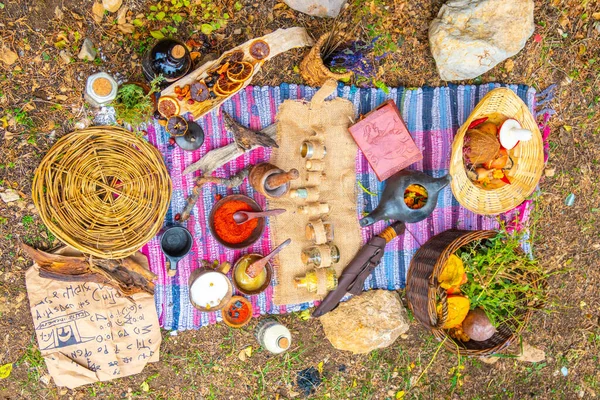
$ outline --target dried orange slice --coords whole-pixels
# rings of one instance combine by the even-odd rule
[[[213,91],[218,95],[223,96],[228,96],[233,93],[240,89],[244,83],[243,81],[237,82],[231,81],[225,78],[220,78],[213,87]]]
[[[161,96],[158,101],[157,108],[158,112],[165,118],[170,118],[171,116],[178,115],[180,111],[180,107],[178,101],[174,97],[168,96]]]
[[[254,69],[253,65],[248,62],[241,62],[235,64],[227,70],[227,76],[230,81],[237,82],[243,82],[252,76]]]
[[[250,46],[249,51],[250,55],[255,59],[260,60],[262,60],[267,57],[270,53],[270,48],[268,44],[264,41],[259,39],[260,40],[255,40]]]

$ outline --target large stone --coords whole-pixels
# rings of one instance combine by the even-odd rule
[[[94,48],[93,42],[88,38],[86,38],[83,43],[80,51],[78,55],[78,58],[84,60],[93,61],[95,58],[97,54],[96,50]]]
[[[317,17],[329,17],[334,18],[338,16],[342,7],[346,2],[346,0],[283,0],[292,9]]]
[[[436,63],[441,79],[449,81],[456,80],[472,79],[486,72],[502,61],[518,53],[524,46],[527,40],[534,31],[534,21],[533,16],[534,0],[451,0],[440,9],[436,19],[432,21],[429,30],[429,38],[431,51]]]
[[[373,290],[365,293],[339,305],[336,309],[319,318],[322,324],[326,336],[333,346],[338,349],[350,351],[356,354],[367,353],[375,349],[387,347],[393,343],[398,337],[409,329],[406,310],[401,303],[399,296],[396,292],[381,290]]]

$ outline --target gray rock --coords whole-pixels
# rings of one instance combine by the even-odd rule
[[[15,190],[11,189],[7,189],[3,192],[0,192],[0,197],[5,203],[14,202],[20,200],[20,195]]]
[[[294,10],[302,12],[312,16],[321,17],[329,17],[334,18],[338,16],[342,7],[346,2],[346,0],[283,0],[287,5]]]
[[[409,325],[406,312],[397,293],[392,291],[378,290],[372,290],[341,304],[334,310],[319,318],[323,326],[327,338],[336,349],[351,351],[356,354],[367,353],[373,350],[391,345],[398,337],[409,329]]]
[[[534,33],[534,21],[533,16],[534,0],[519,0],[515,1],[497,0],[450,0],[440,9],[437,18],[433,20],[429,28],[429,40],[432,54],[435,60],[441,79],[449,81],[456,80],[472,79],[486,72],[502,61],[518,53],[524,46],[527,40]]]
[[[94,49],[94,45],[92,41],[88,38],[86,38],[83,43],[80,51],[78,55],[78,59],[93,61],[95,58],[97,54],[96,50]]]

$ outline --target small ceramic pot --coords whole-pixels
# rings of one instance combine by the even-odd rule
[[[253,308],[251,302],[245,298],[241,296],[233,296],[228,302],[223,309],[222,312],[223,321],[229,326],[233,328],[240,328],[248,324],[252,318]],[[244,320],[237,319],[232,317],[229,312],[232,307],[235,307],[235,305],[238,301],[249,309],[249,313],[248,317]]]

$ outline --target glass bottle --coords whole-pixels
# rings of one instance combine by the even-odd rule
[[[302,250],[301,257],[303,263],[307,266],[312,266],[317,268],[322,267],[327,267],[340,261],[340,253],[338,247],[332,243],[323,244],[307,247]]]
[[[143,72],[147,80],[151,81],[159,75],[163,75],[165,79],[161,84],[162,87],[166,87],[184,76],[188,73],[192,65],[191,57],[187,48],[183,43],[174,39],[167,38],[159,41],[144,55],[142,62],[142,66]]]
[[[312,216],[317,216],[322,214],[326,214],[330,212],[329,204],[325,203],[309,203],[309,204],[301,206],[298,209],[301,214]]]
[[[310,140],[307,140],[302,143],[300,150],[300,153],[303,158],[308,159],[321,159],[325,157],[327,153],[327,150],[324,144]]]
[[[323,220],[319,220],[315,221],[312,221],[307,224],[305,231],[306,239],[313,241],[317,244],[321,244],[333,241],[334,239],[334,234],[333,223],[329,221]]]
[[[308,292],[313,293],[317,292],[319,281],[319,273],[315,270],[310,270],[302,277],[295,277],[294,283],[296,288],[305,288]],[[338,285],[338,279],[335,270],[332,268],[324,268],[322,273],[326,282],[326,287],[327,291],[331,291],[335,289]]]

